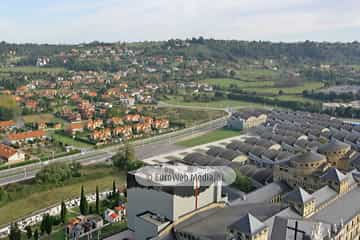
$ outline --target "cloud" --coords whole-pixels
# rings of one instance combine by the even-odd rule
[[[20,42],[28,41],[62,43],[82,42],[95,40],[108,41],[164,40],[170,38],[183,38],[202,35],[208,37],[228,39],[294,41],[308,39],[327,40],[333,41],[340,40],[353,40],[360,37],[358,31],[346,35],[347,39],[342,39],[338,33],[346,29],[355,29],[360,26],[360,17],[357,12],[360,7],[359,1],[355,0],[248,0],[153,0],[118,0],[86,1],[81,0],[77,1],[68,1],[54,4],[50,2],[46,6],[37,8],[40,17],[34,19],[19,21],[17,16],[0,20],[0,31],[9,31],[4,40]],[[326,33],[322,39],[321,33]]]

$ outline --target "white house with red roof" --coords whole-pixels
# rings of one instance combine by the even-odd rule
[[[112,223],[120,222],[121,220],[121,219],[120,215],[115,212],[115,211],[110,209],[106,209],[104,213],[104,218],[107,222]]]
[[[16,149],[4,144],[0,144],[0,162],[4,161],[10,164],[21,162],[25,161],[25,154],[17,150]]]

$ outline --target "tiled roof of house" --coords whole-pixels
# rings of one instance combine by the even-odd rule
[[[11,120],[9,121],[0,121],[0,128],[5,128],[14,126],[17,124],[13,121]]]
[[[17,150],[9,146],[2,144],[0,144],[0,158],[2,158],[7,159],[13,155],[17,152]]]
[[[9,140],[22,140],[30,138],[38,138],[42,137],[46,135],[45,131],[41,130],[36,130],[38,131],[32,131],[24,132],[20,133],[10,134],[7,136]]]
[[[249,236],[251,236],[257,233],[262,230],[267,226],[255,217],[249,213],[247,214],[236,222],[230,225],[231,230],[232,229],[236,229],[236,230]]]

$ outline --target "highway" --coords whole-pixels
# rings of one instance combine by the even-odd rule
[[[28,180],[34,178],[37,172],[39,172],[42,168],[50,163],[60,162],[65,163],[78,162],[84,164],[93,164],[99,162],[103,162],[111,158],[123,144],[119,144],[99,149],[91,149],[84,151],[81,153],[55,159],[48,161],[40,162],[18,167],[0,171],[0,186],[3,186],[12,183]],[[137,157],[146,163],[145,159],[154,156],[176,150],[178,149],[173,143],[185,138],[221,128],[225,126],[227,117],[225,117],[211,121],[189,128],[140,140],[135,141],[131,144],[134,146]]]

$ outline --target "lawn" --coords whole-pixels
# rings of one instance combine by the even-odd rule
[[[53,121],[55,117],[54,115],[49,113],[44,113],[46,114],[41,114],[27,115],[23,116],[25,123],[32,123],[47,122],[51,122]]]
[[[86,142],[79,141],[72,138],[71,137],[60,134],[53,132],[49,135],[56,141],[64,143],[62,144],[70,145],[74,146],[78,148],[86,148],[93,147],[93,145],[85,143]]]
[[[49,186],[32,183],[11,185],[7,187],[11,200],[1,204],[0,211],[0,225],[6,224],[10,222],[30,214],[41,209],[60,203],[62,200],[71,199],[79,196],[81,187],[83,185],[87,193],[94,192],[98,185],[101,192],[107,189],[111,189],[113,180],[115,180],[119,183],[123,184],[125,180],[125,175],[109,167],[100,165],[98,166],[88,167],[81,169],[82,176],[78,178],[74,178],[64,183],[63,186]],[[13,188],[11,192],[10,192],[9,188]]]
[[[150,116],[158,118],[166,118],[170,120],[170,123],[177,123],[181,122],[185,124],[186,127],[194,126],[194,125],[220,118],[227,115],[223,110],[211,110],[191,109],[171,107],[163,107],[159,108],[153,107],[143,107],[143,115]]]
[[[248,81],[264,81],[275,80],[279,79],[280,75],[279,72],[271,70],[265,69],[241,69],[236,72],[236,76],[243,80]]]
[[[314,103],[319,102],[319,101],[312,99],[306,98],[301,95],[282,95],[280,96],[274,97],[280,100],[287,101],[292,101],[305,102]]]
[[[102,229],[101,230],[101,238],[103,239],[111,236],[118,233],[125,231],[127,228],[127,222],[118,222],[120,223],[115,223],[107,226]]]
[[[281,89],[283,92],[283,94],[303,94],[301,93],[305,90],[316,90],[321,88],[324,86],[323,83],[319,82],[306,82],[302,85],[293,87],[268,87],[270,86],[262,87],[255,87],[245,88],[244,90],[257,92],[258,93],[278,94],[278,93]]]
[[[204,80],[201,82],[206,83],[212,85],[217,85],[223,88],[229,88],[231,84],[232,85],[236,85],[240,88],[249,88],[266,87],[268,86],[269,87],[273,86],[274,82],[272,81],[246,81],[228,78],[211,78],[209,79]]]
[[[186,140],[178,142],[177,145],[179,145],[185,147],[192,147],[217,141],[237,136],[240,136],[241,132],[224,128],[225,129],[221,129],[210,132],[203,135],[199,136]]]
[[[0,68],[0,72],[13,72],[30,73],[61,73],[65,71],[65,69],[64,68],[46,67],[25,66],[23,67],[14,67]]]
[[[18,106],[14,97],[9,95],[2,95],[1,93],[0,98],[0,107],[9,108],[11,109],[18,108]]]
[[[281,90],[286,94],[301,94],[305,90],[316,90],[321,88],[325,85],[320,82],[306,82],[302,85],[291,87],[279,87],[275,85],[275,81],[268,81],[264,80],[260,81],[246,81],[234,79],[226,78],[212,78],[201,81],[204,83],[207,83],[213,85],[217,85],[224,88],[228,88],[232,85],[236,85],[240,88],[246,91],[250,91],[259,93],[274,94],[278,94],[279,90]]]
[[[263,104],[256,103],[237,100],[222,100],[207,102],[185,102],[181,96],[169,96],[169,100],[166,100],[165,103],[182,106],[196,107],[211,108],[223,108],[221,109],[228,108],[258,108],[264,108]]]

